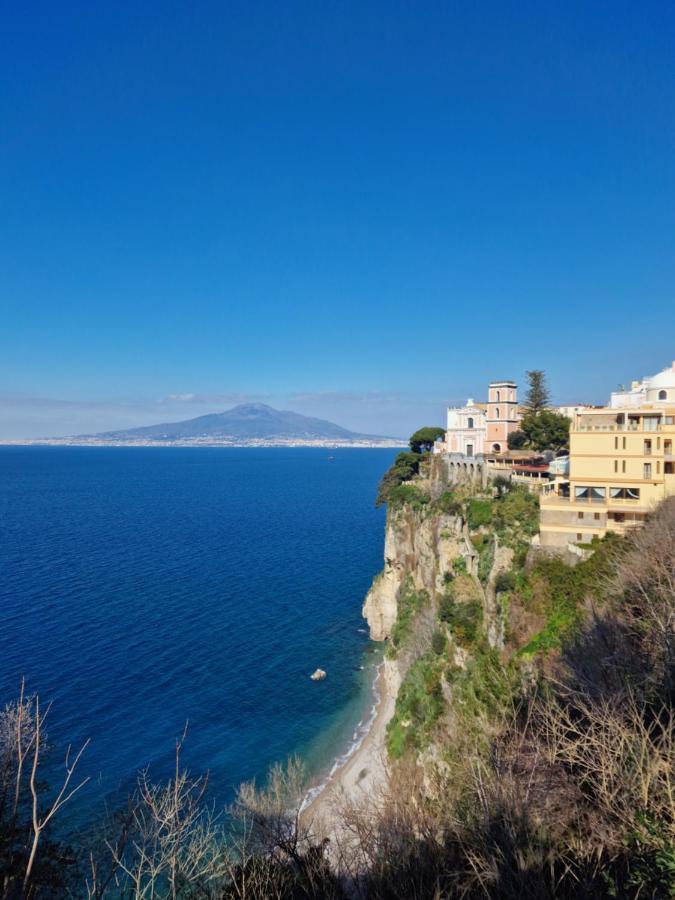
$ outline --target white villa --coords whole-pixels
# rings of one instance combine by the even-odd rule
[[[609,407],[614,408],[641,407],[647,405],[669,403],[675,402],[675,360],[672,365],[654,376],[646,377],[639,381],[632,381],[630,389],[612,392]]]

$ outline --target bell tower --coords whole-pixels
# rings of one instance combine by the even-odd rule
[[[512,381],[494,381],[489,384],[487,414],[486,420],[487,430],[485,453],[502,453],[508,449],[508,435],[518,429],[519,418],[517,396],[517,384]]]

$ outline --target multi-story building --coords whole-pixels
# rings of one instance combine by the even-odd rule
[[[621,533],[628,528],[641,524],[650,511],[666,497],[675,494],[675,378],[670,399],[659,398],[657,403],[596,408],[581,411],[574,416],[570,431],[570,464],[569,479],[556,482],[553,492],[541,497],[540,546],[564,548],[569,543],[585,543],[610,531]],[[670,392],[671,388],[658,385],[654,390]]]
[[[440,446],[442,452],[453,453],[459,453],[470,457],[481,455],[484,451],[486,432],[486,411],[485,404],[476,404],[470,397],[464,407],[448,407],[447,412],[447,428],[445,440]]]
[[[498,453],[508,450],[508,435],[518,429],[520,418],[517,400],[517,385],[511,381],[496,381],[489,384],[489,389],[486,422],[486,451]]]

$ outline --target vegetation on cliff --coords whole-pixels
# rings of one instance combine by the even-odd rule
[[[496,539],[513,552],[511,566],[494,577],[498,613],[505,626],[503,643],[489,640],[484,606],[456,599],[459,575],[450,575],[437,605],[438,628],[427,651],[423,652],[403,680],[389,734],[389,753],[395,764],[391,794],[380,817],[366,895],[376,897],[501,897],[512,898],[675,897],[675,499],[664,503],[643,530],[622,538],[611,534],[593,545],[587,558],[572,567],[558,558],[527,554],[530,537],[536,530],[536,501],[519,491],[500,490],[501,497],[467,497],[463,508],[476,546]]]

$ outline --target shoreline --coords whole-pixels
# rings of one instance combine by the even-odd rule
[[[337,758],[327,778],[307,792],[300,809],[300,818],[315,834],[333,839],[340,838],[341,826],[339,811],[343,805],[357,806],[366,801],[372,802],[386,787],[388,780],[388,771],[386,759],[386,727],[393,714],[395,706],[395,697],[387,683],[384,659],[379,663],[373,683],[374,705],[362,737],[351,752]]]

